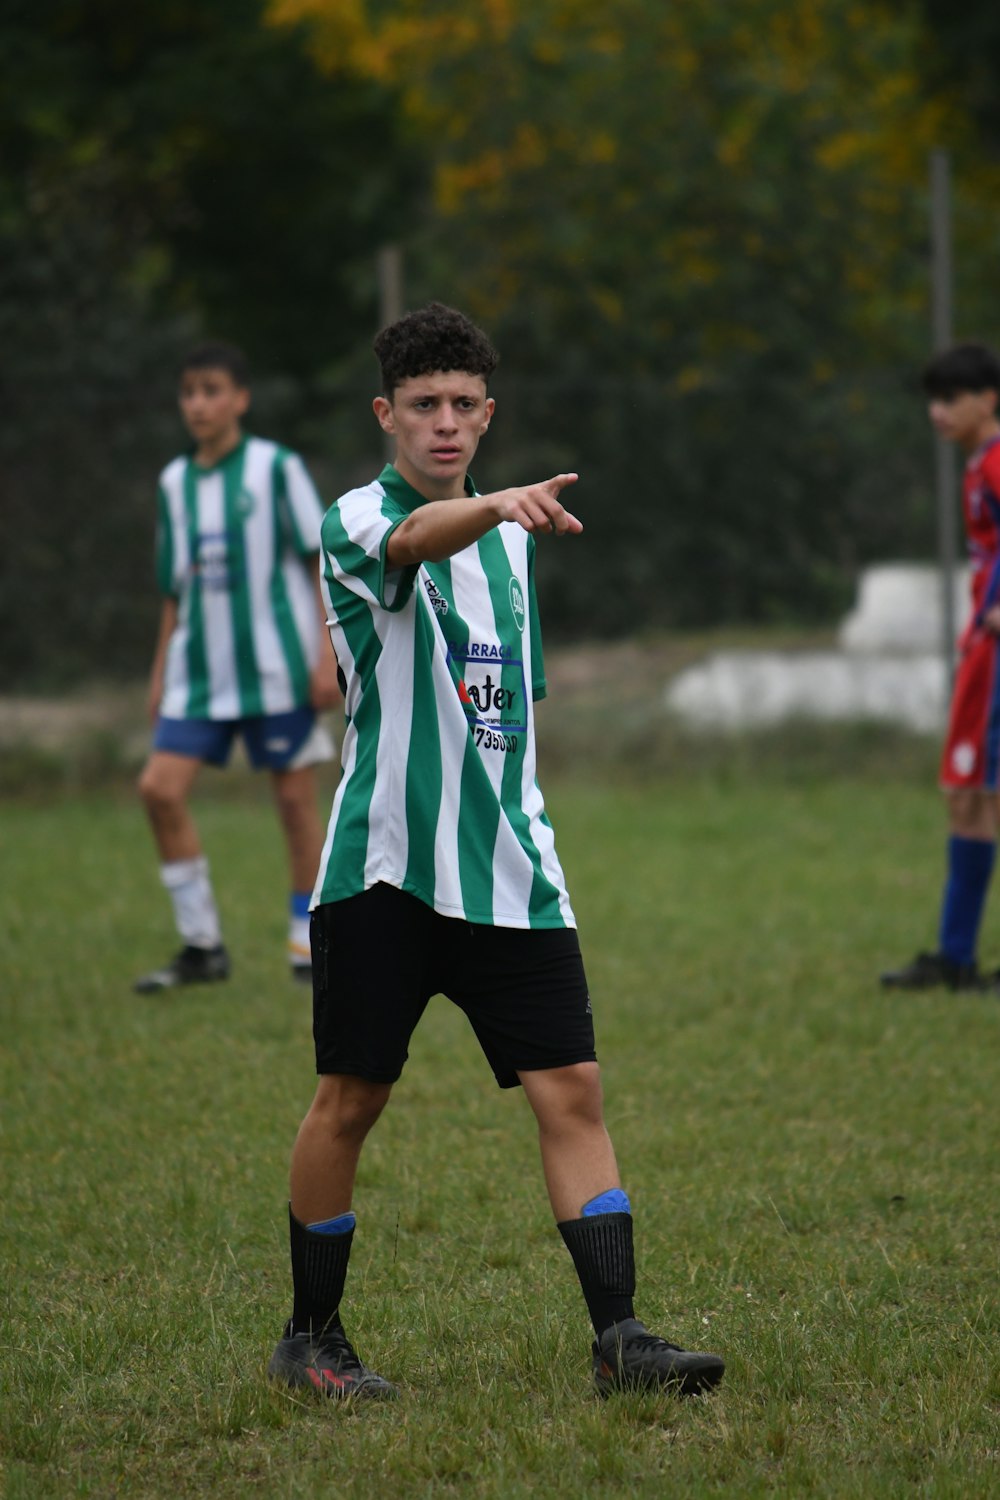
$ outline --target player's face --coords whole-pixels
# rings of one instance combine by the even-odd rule
[[[234,444],[240,434],[240,422],[249,405],[249,391],[237,384],[227,370],[207,368],[185,371],[181,377],[179,403],[182,419],[199,450],[211,451]]]
[[[949,398],[935,397],[928,403],[928,413],[935,430],[940,436],[971,452],[981,445],[995,430],[997,406],[997,392],[988,390],[981,392],[960,392]]]
[[[383,430],[396,438],[395,467],[414,488],[429,499],[453,498],[463,493],[465,476],[482,435],[486,432],[494,409],[494,400],[488,396],[483,377],[459,371],[441,371],[409,378],[396,387],[390,400],[380,396],[372,404]]]

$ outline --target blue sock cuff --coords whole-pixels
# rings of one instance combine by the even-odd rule
[[[356,1224],[356,1217],[352,1210],[330,1219],[308,1224],[304,1227],[311,1232],[331,1236],[336,1236],[346,1234],[353,1230]]]
[[[604,1192],[584,1204],[581,1211],[581,1217],[592,1217],[612,1213],[630,1213],[630,1203],[627,1195],[621,1188],[614,1188]]]
[[[309,916],[311,897],[312,892],[293,891],[290,896],[290,914],[296,918],[305,918]]]

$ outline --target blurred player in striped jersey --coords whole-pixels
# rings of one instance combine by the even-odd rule
[[[972,990],[997,987],[998,976],[983,977],[976,961],[979,931],[995,860],[1000,782],[1000,443],[1000,359],[992,349],[972,342],[939,353],[926,367],[923,382],[931,421],[939,435],[958,446],[966,455],[963,489],[963,512],[972,568],[971,613],[959,644],[959,658],[940,773],[948,809],[947,867],[940,909],[937,950],[919,952],[911,962],[880,976],[886,988]]]
[[[295,978],[310,979],[308,906],[324,840],[313,767],[333,757],[333,746],[316,713],[338,702],[337,670],[319,584],[318,559],[323,506],[300,457],[274,442],[243,434],[242,421],[251,401],[245,356],[231,344],[207,343],[192,351],[181,369],[179,406],[194,449],[170,463],[159,477],[156,578],[164,600],[150,683],[153,749],[139,781],[182,946],[172,960],[135,981],[141,994],[227,978],[230,968],[206,857],[187,800],[202,764],[225,766],[235,737],[241,735],[252,766],[269,770],[289,860],[288,958]]]

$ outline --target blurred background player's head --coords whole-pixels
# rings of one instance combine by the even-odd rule
[[[929,397],[948,401],[963,393],[980,393],[991,390],[1000,393],[1000,357],[987,345],[975,342],[964,342],[936,354],[924,368],[922,379],[923,389]]]
[[[215,462],[240,441],[241,421],[250,405],[249,370],[247,359],[239,347],[220,341],[208,341],[192,349],[182,363],[179,380],[179,406],[183,422],[196,445],[200,462]]]
[[[228,374],[234,384],[241,389],[248,389],[250,382],[249,362],[243,351],[235,345],[221,340],[209,340],[201,343],[191,349],[182,362],[179,373],[181,377],[195,371],[220,370]]]

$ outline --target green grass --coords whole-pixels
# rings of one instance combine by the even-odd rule
[[[410,1065],[363,1158],[347,1320],[364,1354],[404,1389],[398,1405],[354,1412],[271,1390],[261,1373],[288,1306],[285,1209],[287,1152],[313,1088],[308,998],[285,977],[282,853],[270,806],[239,774],[214,783],[197,807],[237,968],[230,984],[153,1002],[130,994],[130,978],[171,951],[172,933],[141,813],[126,792],[108,790],[0,805],[0,997],[3,1298],[0,1302],[0,1492],[5,1496],[471,1496],[960,1496],[994,1493],[1000,1440],[998,1345],[1000,1001],[988,997],[882,996],[874,974],[933,938],[943,836],[929,750],[925,776],[821,774],[798,754],[790,781],[774,747],[754,772],[736,750],[731,768],[626,783],[606,777],[549,776],[549,804],[575,901],[594,999],[609,1118],[637,1218],[638,1313],[661,1332],[727,1356],[727,1382],[714,1398],[686,1403],[646,1396],[600,1404],[589,1394],[589,1329],[567,1255],[550,1223],[525,1101],[496,1089],[461,1016],[437,999],[416,1036]],[[1000,962],[1000,927],[991,916],[983,957]]]

